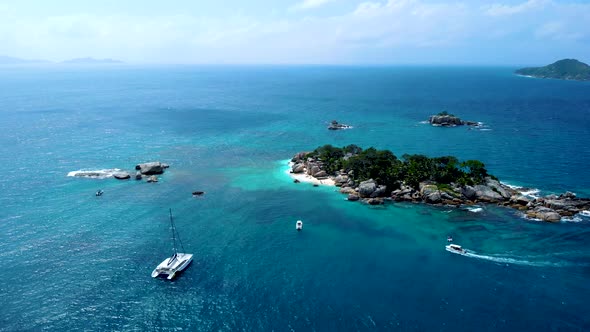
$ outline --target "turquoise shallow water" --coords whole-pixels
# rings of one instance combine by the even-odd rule
[[[374,207],[348,202],[332,188],[293,183],[284,172],[285,160],[297,152],[326,144],[386,148],[398,154],[454,155],[482,160],[493,174],[507,182],[556,193],[568,190],[590,197],[590,180],[586,174],[590,151],[582,145],[590,138],[589,83],[526,79],[512,75],[512,68],[220,67],[32,67],[0,68],[0,139],[4,172],[0,187],[0,255],[6,271],[0,284],[0,331],[35,330],[358,330],[459,331],[490,330],[581,331],[590,329],[587,306],[590,295],[587,279],[590,274],[589,219],[582,217],[555,225],[523,220],[515,211],[488,206],[478,213],[405,203]],[[135,163],[157,159],[172,165],[157,184],[109,179],[85,179],[66,177],[69,172],[82,169],[134,168]],[[148,274],[171,250],[167,213],[171,207],[186,249],[196,255],[193,264],[174,282],[152,279]],[[431,127],[420,122],[442,109],[485,124],[486,130]],[[469,257],[448,254],[444,249],[447,233],[475,254]],[[324,128],[332,118],[355,126],[351,130],[332,132]],[[293,223],[303,219],[305,231],[296,233]],[[207,191],[200,199],[189,195],[194,189]],[[98,187],[106,192],[101,198],[93,196]]]

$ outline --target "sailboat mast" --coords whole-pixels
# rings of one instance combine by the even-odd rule
[[[174,255],[175,257],[177,253],[176,240],[176,233],[174,224],[171,211],[171,207],[169,210],[169,212],[171,225],[173,238],[173,245]]]

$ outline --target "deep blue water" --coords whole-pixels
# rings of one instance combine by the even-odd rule
[[[589,196],[590,83],[523,78],[512,74],[514,68],[438,67],[164,67],[48,67],[0,67],[0,159],[3,171],[0,187],[0,259],[4,268],[0,290],[0,330],[121,330],[334,331],[357,330],[447,331],[590,331],[590,244],[590,219],[582,216],[557,224],[526,220],[513,210],[487,206],[480,213],[410,204],[390,204],[376,208],[349,202],[332,188],[293,183],[285,173],[285,163],[294,153],[326,144],[384,148],[398,154],[455,155],[462,159],[482,159],[490,172],[506,182],[538,189],[543,193],[575,192],[581,196]],[[186,250],[196,255],[193,264],[173,282],[150,278],[150,271],[171,252],[167,208],[171,207]],[[119,168],[132,171],[135,164],[155,159],[172,165],[157,183],[67,177],[69,171]],[[421,122],[442,110],[485,124],[485,130],[432,127]],[[444,250],[447,234],[475,253],[471,258],[450,254]],[[334,119],[355,126],[350,131],[326,131],[327,122]],[[304,232],[296,233],[293,223],[304,220]],[[193,190],[207,191],[201,199],[190,196]],[[93,195],[100,187],[106,192],[101,198]]]

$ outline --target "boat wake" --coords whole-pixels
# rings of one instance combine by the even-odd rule
[[[529,260],[525,257],[511,257],[505,256],[487,255],[479,254],[475,252],[468,250],[466,253],[462,254],[464,256],[479,259],[486,260],[494,262],[498,264],[506,264],[530,266],[539,267],[560,267],[571,266],[571,263],[567,262],[536,261]]]
[[[116,168],[115,169],[111,169],[89,170],[81,170],[73,171],[69,172],[67,176],[70,177],[81,177],[99,179],[103,179],[112,177],[114,173],[120,172],[121,170]]]

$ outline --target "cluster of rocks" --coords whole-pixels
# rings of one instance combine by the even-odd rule
[[[294,156],[291,160],[293,164],[291,168],[291,173],[298,174],[304,173],[315,178],[319,180],[327,179],[329,176],[324,169],[324,164],[321,160],[317,160],[312,158],[306,158],[307,152],[300,152]]]
[[[521,211],[529,218],[552,222],[559,222],[562,217],[570,217],[585,210],[590,210],[590,199],[584,198],[576,198],[576,195],[570,192],[560,195],[552,195],[536,198],[524,195],[519,191],[509,187],[490,177],[486,178],[484,183],[472,186],[455,184],[441,186],[433,182],[421,182],[417,188],[406,185],[392,191],[372,179],[360,182],[354,180],[352,171],[341,170],[332,175],[328,174],[323,168],[324,164],[321,160],[306,157],[307,153],[302,152],[295,155],[292,159],[292,173],[305,173],[320,180],[321,179],[331,178],[342,193],[347,195],[349,201],[361,201],[371,205],[383,204],[385,200],[411,202],[453,206],[470,205],[482,203],[493,204],[509,207]]]
[[[461,120],[460,118],[450,114],[441,114],[437,115],[433,115],[429,117],[429,123],[434,126],[440,126],[449,127],[465,125],[472,126],[479,126],[479,122]]]
[[[142,180],[145,175],[147,182],[158,182],[158,179],[156,175],[164,173],[164,169],[169,168],[169,165],[158,161],[159,162],[151,162],[139,164],[135,166],[136,173],[134,178],[137,180]],[[131,177],[130,173],[125,171],[121,171],[113,173],[113,177],[117,179],[122,180],[130,179]]]
[[[339,123],[335,120],[333,120],[328,127],[329,130],[336,130],[347,129],[351,128],[351,126],[344,124]]]
[[[158,182],[158,179],[156,175],[162,174],[166,168],[169,168],[169,165],[158,161],[159,162],[150,162],[136,165],[135,168],[136,172],[135,179],[140,180],[145,176],[147,177],[146,182]]]

